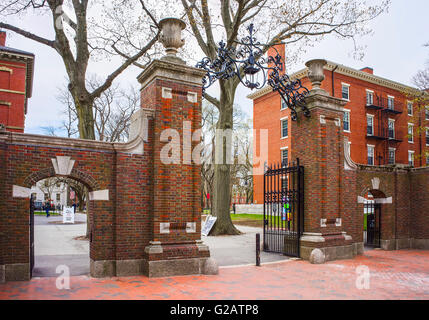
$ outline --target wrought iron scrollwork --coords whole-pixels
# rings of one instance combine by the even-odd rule
[[[288,75],[282,73],[284,64],[280,55],[274,47],[277,53],[274,57],[272,56],[264,57],[264,45],[257,41],[254,35],[254,25],[250,24],[248,28],[249,35],[236,44],[241,46],[237,49],[227,47],[225,42],[221,41],[218,46],[216,58],[213,60],[208,57],[204,58],[195,66],[206,71],[206,74],[202,81],[203,87],[203,92],[215,82],[218,80],[226,80],[236,76],[244,86],[251,89],[261,89],[268,84],[275,91],[279,93],[282,99],[291,111],[291,116],[292,120],[297,120],[297,107],[301,108],[305,116],[310,117],[310,112],[306,105],[304,97],[310,92],[307,88],[303,86],[300,79],[291,80]],[[262,79],[259,79],[259,74],[262,74]]]

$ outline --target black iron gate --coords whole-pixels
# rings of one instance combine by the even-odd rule
[[[299,158],[293,163],[288,165],[287,163],[279,164],[266,168],[264,175],[264,251],[280,253],[289,256],[300,257],[299,244],[299,240],[303,230],[303,225],[304,196],[303,192],[304,176],[304,167],[299,165]]]
[[[380,247],[381,229],[381,205],[373,202],[368,202],[364,204],[364,218],[366,222],[364,230],[364,245],[372,247]]]
[[[33,270],[34,266],[34,199],[32,195],[30,198],[30,277],[32,277]]]

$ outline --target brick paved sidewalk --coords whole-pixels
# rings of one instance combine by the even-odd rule
[[[394,251],[368,250],[364,255],[351,260],[334,261],[321,265],[313,265],[305,261],[288,261],[256,267],[251,266],[227,268],[221,268],[218,276],[182,276],[163,278],[132,277],[122,278],[94,279],[83,276],[70,277],[70,290],[57,290],[55,283],[57,278],[39,278],[26,282],[11,282],[0,285],[0,299],[186,299],[330,299],[429,299],[429,251],[407,250]],[[370,290],[356,289],[356,267],[366,265],[370,271]]]

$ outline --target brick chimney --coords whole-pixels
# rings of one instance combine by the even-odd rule
[[[285,64],[286,59],[285,54],[285,44],[282,43],[269,48],[267,52],[268,57],[269,56],[272,56],[273,58],[278,54],[280,54],[282,61],[282,63]],[[284,65],[283,66],[283,71],[279,74],[285,74],[285,65]],[[271,64],[270,65],[271,67]]]
[[[0,46],[5,46],[6,40],[6,32],[4,31],[0,31]]]
[[[359,70],[367,73],[372,74],[374,73],[373,68],[367,67],[365,67]]]

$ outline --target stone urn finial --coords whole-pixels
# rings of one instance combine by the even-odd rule
[[[175,18],[164,18],[159,23],[159,28],[161,29],[160,40],[166,50],[166,55],[161,59],[175,62],[184,63],[184,61],[176,56],[178,49],[184,45],[185,41],[181,37],[181,33],[184,28],[185,30],[186,24],[182,20]]]
[[[322,82],[325,78],[323,70],[323,68],[327,63],[327,61],[323,59],[316,59],[308,61],[305,65],[308,67],[308,77],[312,83],[312,90],[318,91],[322,90],[320,86]]]

